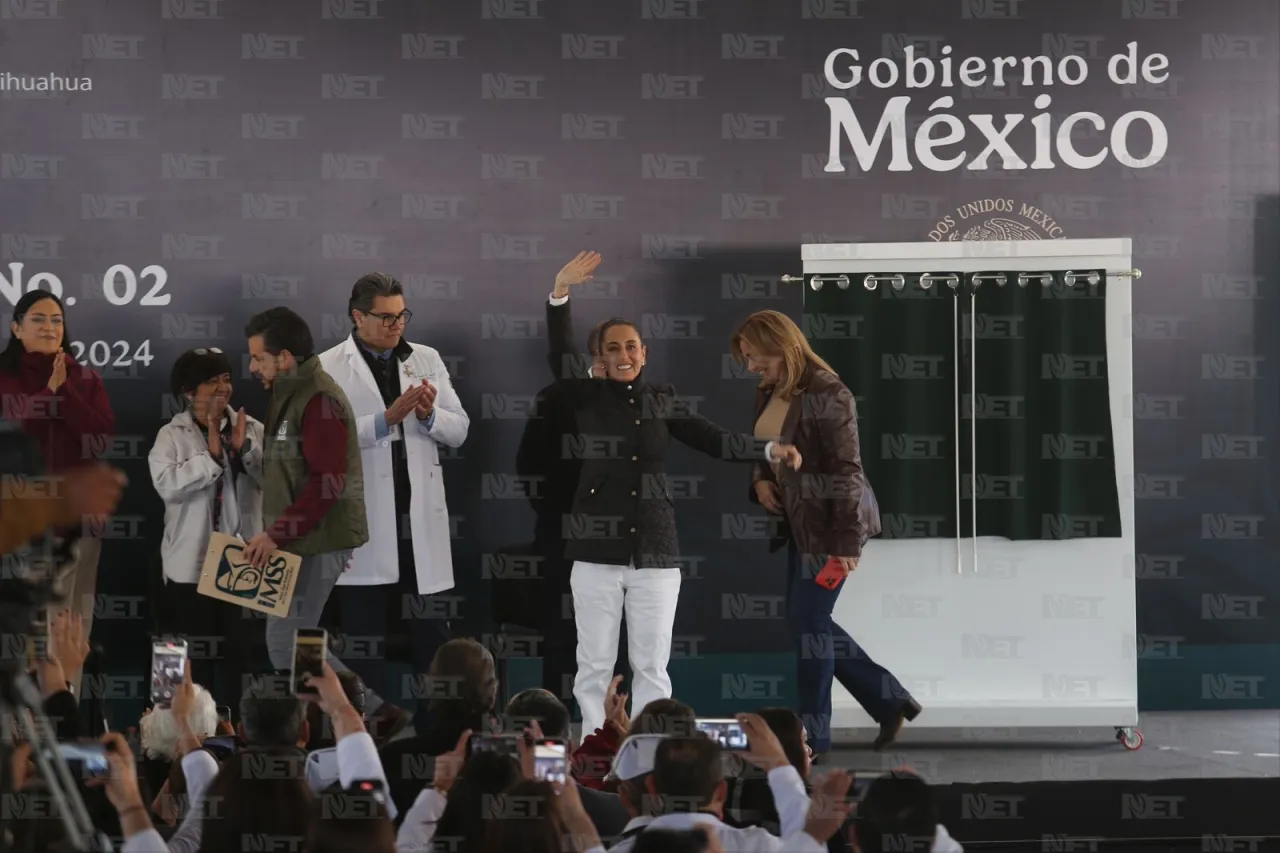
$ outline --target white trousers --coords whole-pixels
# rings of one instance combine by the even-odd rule
[[[583,718],[582,736],[586,737],[605,722],[604,702],[617,660],[621,624],[625,613],[628,636],[628,655],[634,680],[630,687],[630,712],[634,715],[651,701],[671,697],[671,683],[667,670],[672,644],[673,627],[681,581],[680,568],[648,569],[575,561],[570,575],[577,631],[577,672],[573,691]]]

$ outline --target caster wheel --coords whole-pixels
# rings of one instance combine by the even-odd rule
[[[1144,741],[1142,733],[1137,728],[1122,728],[1117,729],[1116,738],[1126,750],[1135,751],[1141,748]]]

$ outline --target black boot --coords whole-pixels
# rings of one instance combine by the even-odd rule
[[[887,719],[881,722],[880,731],[873,744],[873,749],[878,752],[892,744],[895,740],[905,722],[914,720],[923,708],[912,697],[907,697],[895,712]]]

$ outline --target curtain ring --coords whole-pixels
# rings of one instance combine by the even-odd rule
[[[893,286],[896,290],[900,290],[905,283],[905,277],[901,274],[878,275],[868,274],[863,281],[864,288],[868,290],[875,290],[878,286],[878,282],[882,280],[891,282]]]
[[[1007,283],[1007,279],[1004,273],[976,273],[971,276],[971,281],[976,289],[982,281],[991,280],[998,286],[1003,286]]]
[[[844,290],[849,287],[850,280],[848,274],[843,274],[836,276],[813,276],[810,280],[811,287],[816,291],[821,289],[822,285],[829,280],[834,281],[840,289]]]
[[[934,281],[941,280],[945,281],[950,288],[954,290],[959,286],[959,278],[956,274],[936,275],[929,273],[923,273],[920,278],[920,284],[923,289],[930,289]]]
[[[1091,271],[1087,273],[1080,273],[1073,271],[1067,271],[1064,275],[1064,281],[1069,286],[1073,286],[1077,283],[1076,279],[1083,277],[1089,286],[1095,286],[1099,284],[1101,280],[1100,275],[1095,271]]]
[[[1023,288],[1032,279],[1038,279],[1045,286],[1050,286],[1053,282],[1053,274],[1045,272],[1033,273],[1021,272],[1018,276],[1018,285]]]

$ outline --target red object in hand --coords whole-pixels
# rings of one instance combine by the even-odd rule
[[[827,589],[832,590],[836,589],[845,578],[844,566],[838,557],[832,556],[827,561],[814,580],[817,584]]]

